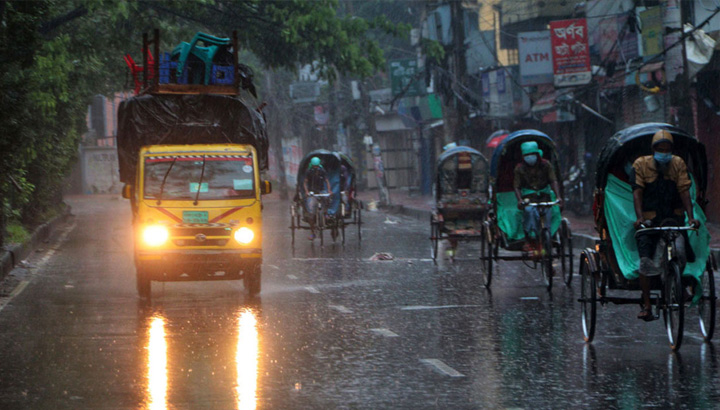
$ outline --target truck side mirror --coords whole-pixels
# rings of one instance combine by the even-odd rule
[[[272,185],[270,181],[264,180],[266,181],[262,181],[261,189],[261,193],[262,195],[269,194],[272,192]]]
[[[126,184],[123,186],[122,193],[122,197],[126,199],[130,199],[132,195],[132,185],[128,184]]]

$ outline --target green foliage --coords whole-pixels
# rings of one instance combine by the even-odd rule
[[[445,50],[441,43],[437,41],[423,38],[421,42],[422,51],[424,55],[426,55],[428,59],[434,60],[438,62],[443,60],[445,56]]]
[[[19,244],[24,242],[28,240],[30,236],[27,230],[20,223],[16,222],[11,222],[7,228],[7,243],[12,244]]]
[[[0,232],[4,231],[6,221],[19,220],[30,226],[61,200],[62,179],[74,160],[81,137],[86,130],[87,107],[93,95],[109,95],[115,91],[132,87],[123,59],[126,53],[141,61],[142,34],[157,28],[162,32],[161,50],[170,50],[181,41],[186,41],[199,31],[225,36],[237,30],[244,62],[255,68],[270,67],[293,70],[300,64],[316,64],[322,77],[333,80],[339,75],[371,76],[386,65],[381,44],[387,36],[406,36],[409,26],[394,24],[380,13],[366,19],[340,14],[341,4],[336,0],[300,0],[278,1],[252,0],[179,0],[150,1],[110,0],[9,0],[0,2],[0,150]]]

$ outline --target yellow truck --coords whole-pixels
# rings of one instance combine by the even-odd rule
[[[261,179],[261,171],[267,168],[267,139],[263,114],[236,97],[217,95],[144,95],[124,101],[118,109],[118,153],[121,179],[125,184],[122,195],[131,202],[137,289],[141,298],[151,298],[151,281],[243,280],[244,287],[251,296],[261,291],[262,241],[262,195],[272,192],[270,183]]]

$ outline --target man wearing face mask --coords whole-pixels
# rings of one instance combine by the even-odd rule
[[[646,226],[659,226],[665,221],[671,220],[673,225],[682,226],[687,215],[689,225],[699,226],[699,222],[694,217],[690,193],[691,181],[684,160],[678,156],[672,155],[673,137],[667,130],[660,130],[654,134],[652,141],[653,155],[643,156],[635,160],[630,177],[630,181],[633,191],[634,208],[637,219],[634,225],[636,229]],[[653,258],[659,235],[651,233],[643,233],[637,235],[637,245],[640,258],[639,280],[643,298],[643,308],[637,317],[647,321],[654,319],[649,298],[650,277],[661,273],[654,263]],[[690,246],[686,246],[687,261],[694,262],[694,254]],[[687,243],[687,234],[684,241]]]
[[[525,206],[525,198],[532,202],[546,202],[551,200],[551,189],[563,207],[559,187],[553,166],[550,162],[542,158],[542,152],[535,141],[529,141],[521,144],[521,149],[523,161],[514,168],[514,189],[518,203],[518,209],[524,209],[523,225],[526,236],[529,240],[523,250],[527,252],[538,249],[540,221],[540,215],[537,208],[530,206]],[[549,209],[544,214],[546,226],[550,227],[551,213]]]

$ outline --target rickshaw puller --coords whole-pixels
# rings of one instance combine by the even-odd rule
[[[313,157],[310,162],[310,166],[305,176],[303,183],[306,198],[305,202],[305,206],[308,217],[307,219],[311,229],[311,233],[308,239],[312,241],[315,237],[315,216],[318,206],[318,197],[310,196],[310,192],[317,193],[328,193],[332,194],[330,183],[325,170],[321,164],[321,160],[317,157]]]
[[[684,159],[672,154],[673,144],[673,137],[667,130],[660,130],[653,135],[652,144],[653,155],[643,156],[636,159],[630,174],[630,181],[633,192],[634,209],[637,219],[633,225],[639,230],[642,226],[659,226],[665,221],[672,220],[674,225],[681,227],[684,223],[684,211],[688,217],[688,225],[699,227],[699,221],[695,220],[690,195],[691,182]],[[649,277],[659,275],[661,270],[652,261],[660,235],[656,233],[642,233],[637,235],[637,245],[640,258],[639,281],[642,291],[643,307],[637,318],[650,321],[655,319],[651,309]],[[686,246],[687,261],[693,262],[696,258],[690,245]],[[685,243],[688,244],[687,236],[684,232]]]
[[[532,202],[547,202],[551,200],[551,189],[559,201],[559,205],[562,209],[562,200],[555,172],[551,163],[542,158],[542,152],[535,141],[528,141],[521,144],[522,162],[516,165],[514,172],[514,190],[518,203],[518,209],[524,210],[523,219],[523,226],[527,241],[522,250],[528,252],[539,250],[540,226],[540,213],[536,207],[524,205],[526,199]],[[552,213],[546,208],[544,215],[547,227],[550,227]]]

